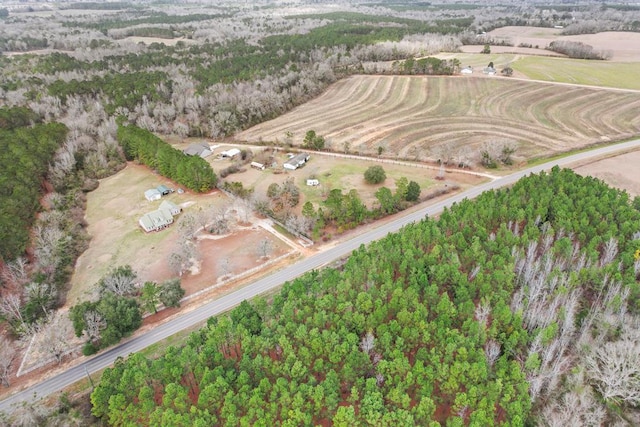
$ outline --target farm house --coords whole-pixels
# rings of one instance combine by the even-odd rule
[[[169,226],[174,222],[173,217],[181,212],[181,208],[169,201],[163,201],[159,209],[148,213],[142,216],[139,220],[139,225],[147,232],[156,231],[161,230]]]
[[[310,159],[310,155],[306,153],[301,153],[294,156],[288,160],[283,165],[285,169],[291,170],[295,170],[305,165],[308,160]]]

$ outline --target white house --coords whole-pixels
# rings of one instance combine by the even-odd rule
[[[295,170],[305,165],[308,160],[310,159],[310,155],[307,153],[301,153],[292,157],[283,164],[284,168],[290,170]]]
[[[462,74],[472,74],[473,72],[473,70],[471,66],[470,66],[463,68],[461,71]]]
[[[147,232],[162,230],[173,223],[173,217],[181,212],[181,208],[169,201],[163,201],[158,210],[150,212],[142,216],[139,220],[139,225]]]
[[[162,210],[158,209],[158,210],[148,213],[144,215],[139,219],[139,223],[142,228],[147,232],[156,231],[163,229],[167,227],[173,223],[173,216],[170,212],[166,210]]]
[[[145,192],[145,198],[150,201],[153,201],[158,200],[161,198],[162,194],[158,189],[154,188],[155,189],[150,189],[146,191]]]
[[[309,186],[318,186],[319,184],[319,180],[317,179],[307,179],[306,181],[306,185]]]

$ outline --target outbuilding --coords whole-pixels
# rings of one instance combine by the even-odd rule
[[[228,150],[222,152],[221,155],[224,158],[232,158],[236,156],[241,153],[240,149],[236,148],[232,148]]]
[[[152,189],[150,189],[145,191],[145,198],[150,201],[153,201],[161,199],[162,193],[156,188]]]
[[[188,146],[183,152],[185,154],[191,156],[198,156],[203,158],[207,157],[213,153],[208,143],[202,142],[200,143],[195,143]]]
[[[309,186],[318,186],[319,184],[319,180],[317,179],[307,179],[306,181],[306,185]]]
[[[167,195],[173,192],[173,190],[164,185],[159,185],[159,186],[155,188],[160,192],[162,196]]]

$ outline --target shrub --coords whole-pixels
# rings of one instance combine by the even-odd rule
[[[377,166],[372,166],[367,169],[364,174],[365,181],[370,184],[378,184],[384,182],[386,178],[386,173],[381,166],[375,165]]]

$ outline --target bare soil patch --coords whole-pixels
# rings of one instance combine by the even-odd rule
[[[581,175],[590,176],[601,179],[609,185],[613,187],[625,190],[633,197],[640,196],[640,167],[640,151],[636,151],[616,156],[598,160],[574,167],[575,172]]]

